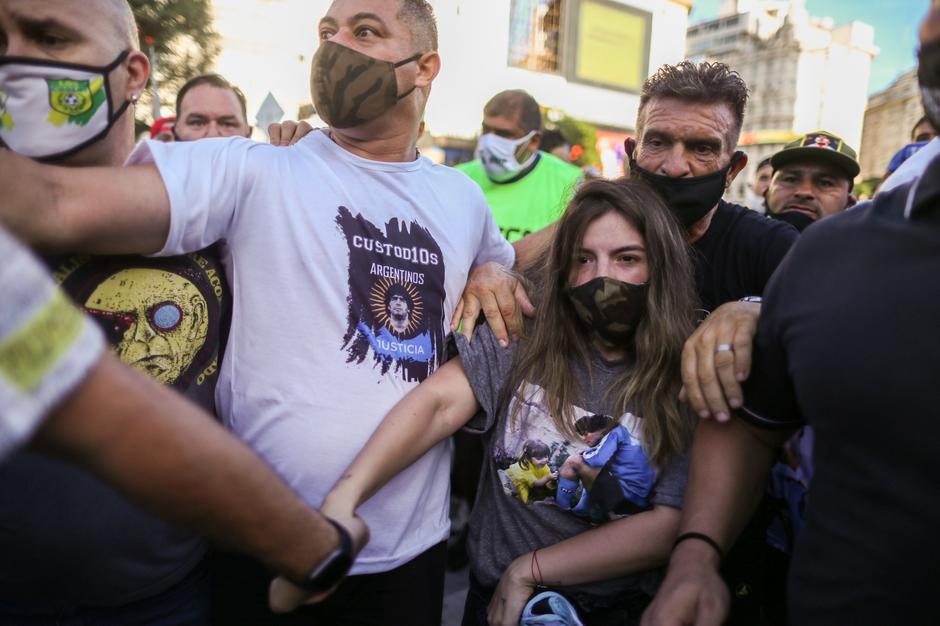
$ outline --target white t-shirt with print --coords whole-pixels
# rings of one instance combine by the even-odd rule
[[[217,390],[217,405],[225,422],[272,465],[311,505],[317,506],[393,405],[441,363],[452,313],[472,265],[493,260],[511,266],[515,258],[511,247],[500,235],[478,186],[458,172],[421,157],[406,163],[377,162],[358,157],[334,144],[325,132],[314,132],[289,149],[236,139],[171,144],[145,142],[133,154],[131,164],[154,160],[167,187],[171,205],[171,227],[162,256],[197,250],[221,238],[227,241],[226,269],[234,296],[233,321]],[[371,531],[371,539],[351,572],[355,574],[390,571],[447,537],[450,458],[448,444],[444,441],[393,480],[359,510]]]

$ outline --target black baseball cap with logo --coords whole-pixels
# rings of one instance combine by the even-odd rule
[[[828,162],[846,173],[847,177],[851,181],[859,174],[860,170],[856,151],[847,144],[839,137],[826,131],[817,131],[800,136],[794,141],[786,145],[771,157],[771,165],[775,171],[794,161],[811,160]]]

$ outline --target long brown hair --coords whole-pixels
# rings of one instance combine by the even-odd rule
[[[517,395],[523,382],[529,381],[544,388],[546,405],[558,431],[572,438],[576,437],[572,408],[583,395],[576,378],[571,375],[572,363],[581,362],[592,376],[585,330],[565,293],[574,260],[589,224],[609,212],[618,213],[644,237],[649,270],[646,312],[627,351],[635,356],[635,364],[614,381],[606,391],[606,397],[614,399],[619,415],[625,413],[632,402],[632,411],[643,418],[642,438],[648,455],[655,465],[662,468],[686,443],[693,423],[678,403],[678,394],[681,387],[680,360],[683,344],[691,332],[697,300],[693,284],[693,271],[685,233],[655,192],[638,180],[621,179],[617,181],[595,180],[584,184],[573,198],[559,222],[552,242],[537,262],[532,273],[537,313],[520,345],[511,377],[506,388],[509,395]],[[511,418],[514,423],[521,402],[517,402]]]

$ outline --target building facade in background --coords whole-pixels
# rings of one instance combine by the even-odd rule
[[[872,26],[859,21],[835,26],[831,19],[811,17],[806,10],[804,0],[723,0],[718,19],[690,26],[687,35],[687,55],[689,59],[721,61],[739,72],[749,86],[750,96],[741,137],[741,147],[749,156],[748,168],[734,183],[725,198],[740,202],[746,198],[746,185],[759,161],[775,152],[798,135],[821,129],[835,133],[856,149],[860,146],[872,59],[878,54]]]
[[[449,156],[472,148],[481,123],[483,106],[491,96],[505,89],[525,89],[547,110],[549,119],[565,116],[598,126],[598,156],[605,175],[616,176],[622,167],[623,139],[634,130],[641,85],[662,64],[679,62],[684,56],[684,42],[692,0],[432,0],[439,22],[442,71],[435,83],[426,118],[428,130],[443,144]]]
[[[860,153],[861,179],[878,178],[884,175],[887,166],[891,158],[898,150],[911,141],[910,134],[913,127],[923,115],[920,92],[917,79],[917,70],[914,68],[903,74],[888,88],[870,97],[864,118],[864,125]]]

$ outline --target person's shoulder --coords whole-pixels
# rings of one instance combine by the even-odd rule
[[[557,157],[549,153],[542,152],[540,158],[540,162],[539,166],[552,170],[553,174],[562,177],[574,180],[582,177],[583,173],[580,168]]]
[[[473,204],[485,204],[484,194],[480,185],[474,178],[473,172],[464,171],[450,166],[435,163],[426,158],[423,169],[425,174],[452,194],[465,201],[469,201]]]
[[[921,176],[932,160],[940,154],[940,137],[936,137],[907,159],[884,181],[876,194],[877,196],[894,188],[910,182]]]
[[[728,228],[750,237],[796,240],[799,236],[799,232],[791,225],[785,222],[771,218],[740,205],[722,201],[715,216],[725,223]]]
[[[739,220],[746,224],[753,224],[766,222],[770,222],[766,216],[744,206],[723,200],[720,201],[716,212],[715,217],[721,217],[728,220],[737,221]]]
[[[458,352],[463,357],[471,357],[477,355],[489,353],[494,353],[501,348],[494,334],[488,324],[485,321],[475,326],[472,336],[472,340],[468,340],[462,333],[456,332],[452,335]]]
[[[447,169],[454,170],[470,180],[475,184],[480,187],[488,184],[489,182],[481,162],[477,159],[459,164]]]
[[[464,169],[459,169],[460,166],[453,167],[442,164],[435,163],[423,157],[424,159],[424,169],[431,175],[451,181],[455,184],[472,186],[479,189],[479,186],[471,179],[470,172]]]
[[[125,166],[149,165],[153,164],[160,165],[169,161],[185,167],[201,163],[211,165],[215,158],[228,158],[240,154],[247,155],[250,151],[271,149],[279,151],[283,149],[242,137],[229,137],[227,138],[208,138],[195,141],[163,142],[148,139],[140,142],[134,149],[125,162]]]
[[[807,259],[820,259],[824,261],[831,258],[832,250],[841,250],[840,254],[849,254],[858,249],[861,233],[870,228],[869,223],[873,220],[878,221],[882,208],[874,206],[872,202],[864,201],[838,214],[822,218],[811,224],[802,232],[794,246],[794,256],[803,262]],[[817,261],[808,261],[808,267],[818,267]]]
[[[508,372],[515,360],[519,345],[518,341],[512,342],[505,348],[501,346],[487,323],[483,321],[474,328],[472,340],[467,340],[462,333],[456,332],[453,335],[457,352],[463,361],[465,369],[469,378],[477,377],[479,370],[483,368],[491,372]]]
[[[479,159],[475,159],[467,162],[460,163],[454,166],[454,169],[468,174],[472,172],[483,171],[482,164]]]

